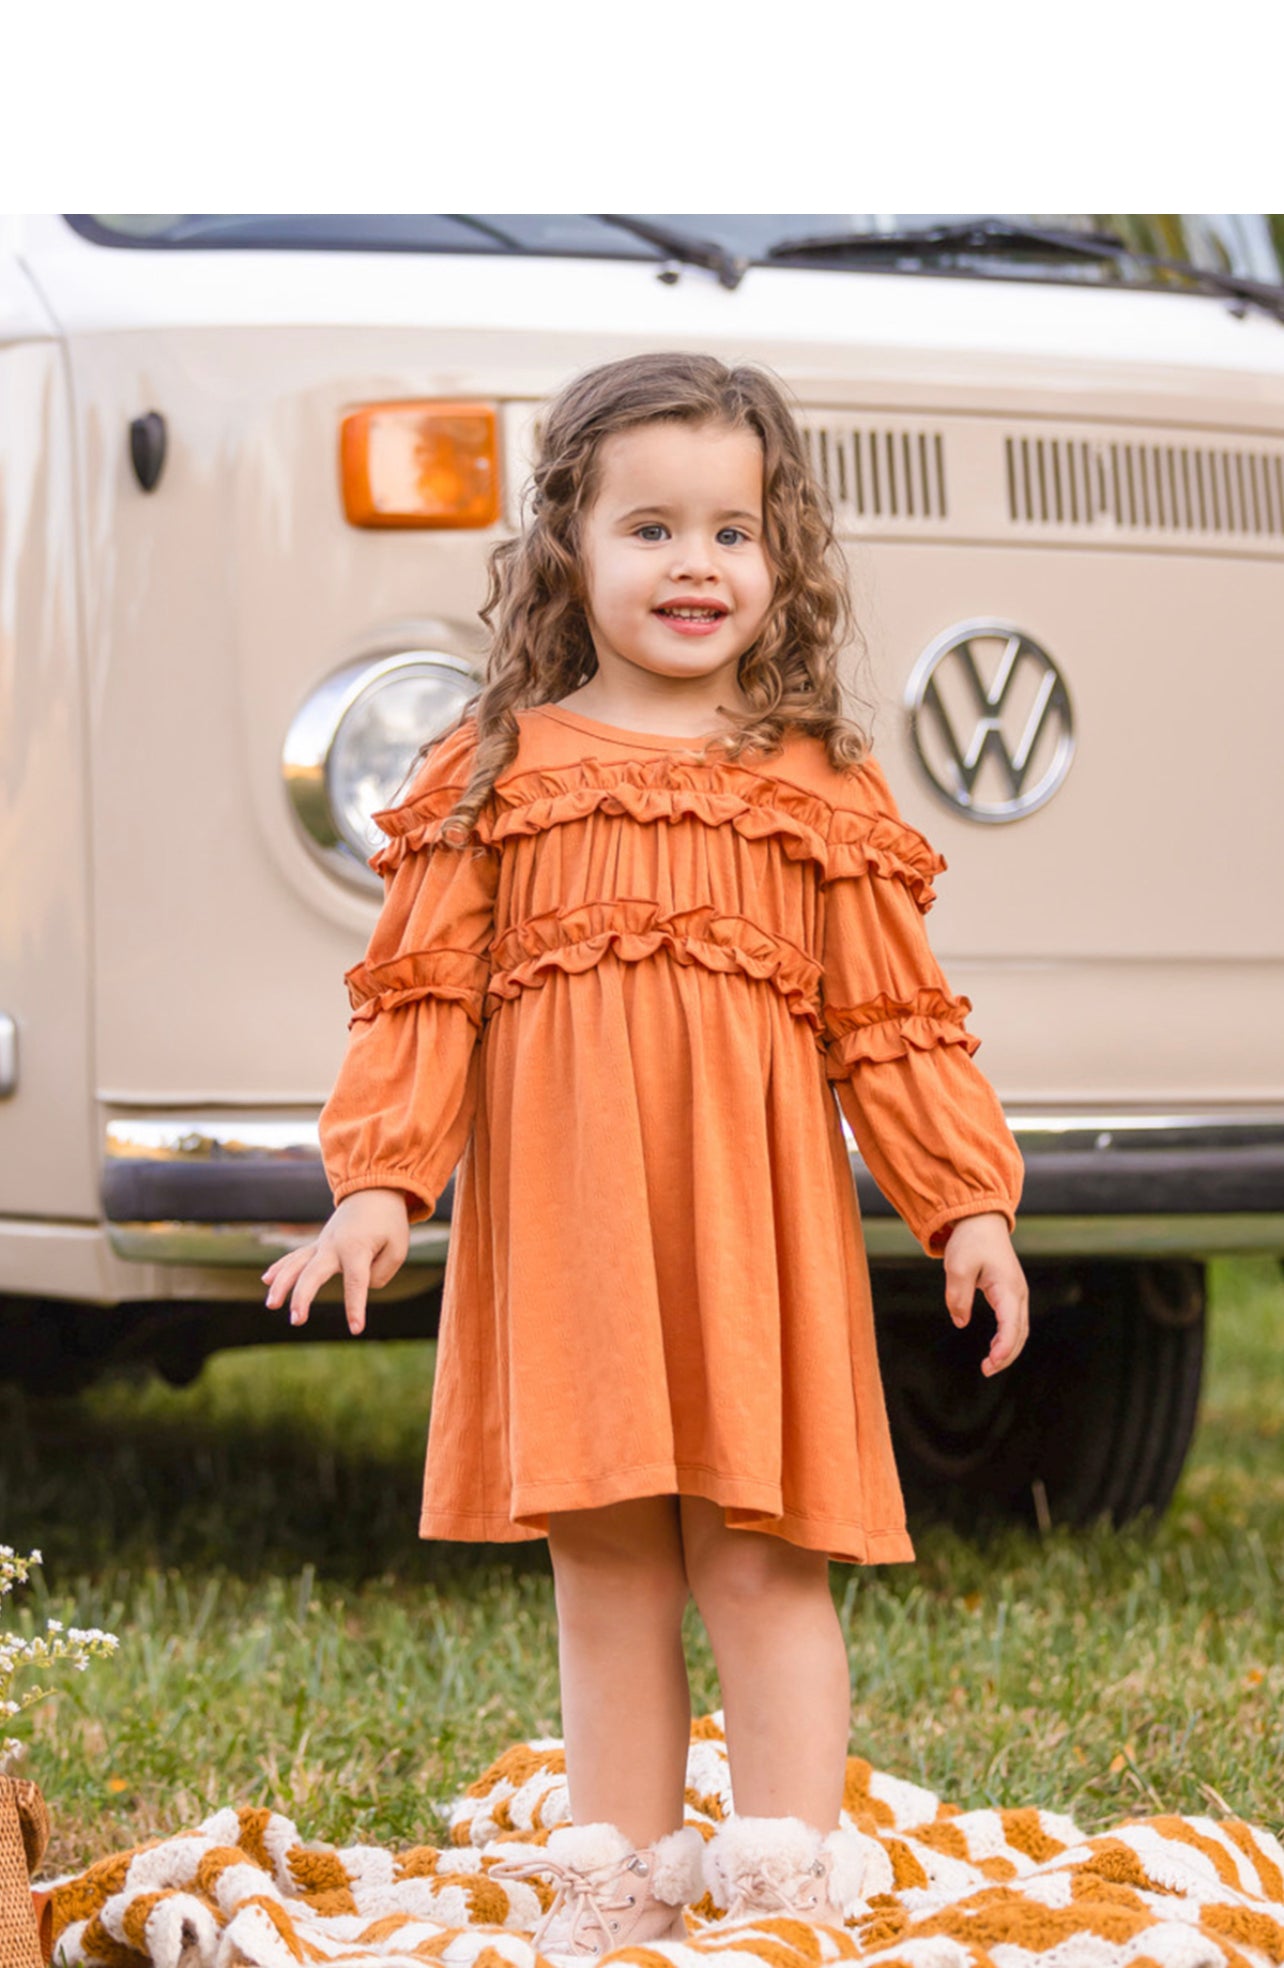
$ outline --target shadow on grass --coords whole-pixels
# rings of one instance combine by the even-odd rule
[[[261,1348],[214,1357],[194,1385],[176,1390],[157,1380],[112,1378],[71,1399],[36,1398],[0,1383],[0,1543],[43,1552],[45,1581],[55,1591],[61,1577],[119,1567],[177,1567],[187,1572],[215,1569],[251,1581],[311,1564],[317,1577],[354,1585],[382,1576],[409,1584],[485,1574],[551,1571],[544,1539],[506,1545],[421,1541],[417,1532],[434,1348],[427,1342],[386,1342],[376,1347]]]

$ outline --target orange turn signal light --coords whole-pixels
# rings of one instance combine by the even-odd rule
[[[448,400],[411,400],[370,404],[343,417],[340,434],[340,467],[345,514],[351,525],[373,528],[478,528],[492,525],[500,516],[497,410],[493,404]]]

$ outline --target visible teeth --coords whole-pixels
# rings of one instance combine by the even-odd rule
[[[721,610],[667,607],[657,611],[684,619],[695,619],[704,620],[720,618]]]

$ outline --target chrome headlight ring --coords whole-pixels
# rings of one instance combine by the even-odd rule
[[[366,864],[384,838],[369,816],[395,802],[405,785],[419,747],[452,724],[482,684],[475,667],[462,657],[434,649],[414,649],[346,664],[313,690],[293,718],[283,747],[282,770],[289,797],[309,848],[332,873],[361,888],[378,893],[382,883]]]

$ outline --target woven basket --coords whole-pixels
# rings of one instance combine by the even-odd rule
[[[31,1884],[31,1874],[38,1868],[48,1843],[50,1826],[44,1799],[34,1782],[0,1775],[0,1968],[46,1968],[50,1955],[50,1907],[47,1896],[40,1896],[41,1919],[37,1919],[36,1902]]]

